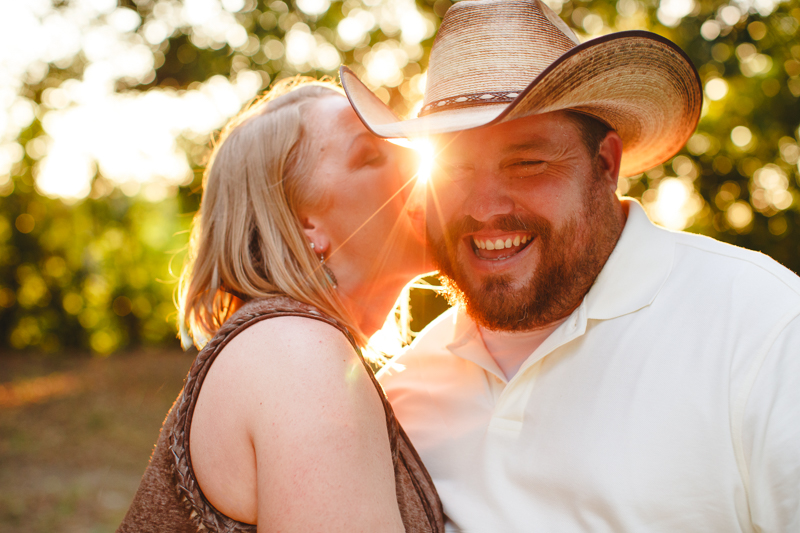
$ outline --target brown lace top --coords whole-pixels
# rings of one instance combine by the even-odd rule
[[[250,326],[262,320],[280,316],[298,316],[323,321],[339,329],[356,349],[383,402],[395,474],[397,500],[406,532],[444,532],[442,506],[430,477],[405,433],[395,418],[391,407],[350,333],[334,319],[312,307],[284,297],[249,301],[231,317],[198,355],[187,376],[184,388],[167,416],[148,466],[127,515],[118,529],[117,533],[148,532],[193,533],[199,532],[256,533],[257,526],[236,521],[219,512],[206,500],[195,479],[189,451],[189,435],[194,408],[205,376],[217,356],[230,340]]]

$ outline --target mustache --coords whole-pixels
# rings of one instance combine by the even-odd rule
[[[483,223],[468,215],[448,224],[444,232],[447,240],[452,243],[460,239],[466,234],[487,230],[493,230],[507,232],[521,232],[530,233],[546,241],[552,233],[552,225],[544,218],[532,215],[504,215],[493,218],[489,221]]]

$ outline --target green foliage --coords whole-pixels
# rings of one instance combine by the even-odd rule
[[[127,197],[118,191],[101,199],[88,199],[74,206],[38,195],[32,189],[29,168],[22,175],[15,177],[15,193],[0,200],[0,328],[4,343],[15,350],[33,347],[48,352],[89,348],[97,354],[106,355],[120,348],[133,345],[158,345],[171,342],[175,335],[175,309],[171,302],[174,280],[169,266],[174,253],[185,245],[186,237],[180,233],[188,227],[189,218],[180,214],[177,197],[155,204]]]
[[[800,110],[800,8],[796,0],[781,3],[761,14],[746,2],[699,0],[687,4],[691,11],[681,19],[668,20],[655,0],[575,0],[562,3],[559,15],[585,39],[611,30],[650,29],[674,41],[686,51],[699,71],[707,96],[698,132],[676,158],[642,175],[620,179],[620,191],[641,199],[653,218],[664,223],[765,252],[795,271],[800,271],[798,174]],[[33,168],[42,156],[37,140],[42,130],[42,112],[19,137],[27,152],[13,168],[11,180],[0,186],[0,344],[13,349],[33,348],[46,351],[86,348],[103,355],[128,346],[175,343],[174,310],[171,299],[175,279],[169,264],[180,267],[180,255],[173,261],[174,253],[186,245],[189,221],[199,202],[199,180],[209,138],[180,137],[179,141],[195,170],[195,180],[172,197],[156,202],[124,195],[98,172],[89,198],[71,205],[36,193]],[[296,73],[335,76],[335,71],[291,64],[285,57],[285,39],[290,31],[299,29],[337,47],[343,63],[364,74],[369,53],[379,48],[406,47],[401,78],[377,91],[399,114],[408,114],[416,103],[420,78],[426,68],[432,35],[413,46],[400,43],[398,26],[376,24],[358,43],[346,43],[338,34],[339,23],[355,10],[381,10],[381,0],[333,2],[324,14],[306,15],[294,4],[248,0],[234,18],[248,33],[247,41],[236,47],[201,37],[188,26],[179,26],[159,44],[152,45],[156,69],[148,81],[122,79],[116,84],[118,92],[139,92],[156,87],[189,90],[217,74],[233,79],[244,70],[259,72],[265,84]],[[82,76],[87,60],[80,55],[72,61],[49,66],[47,77],[26,83],[22,94],[40,104],[46,90]],[[123,4],[137,12],[144,22],[138,33],[177,2],[137,0]],[[417,6],[435,26],[451,3],[447,0],[417,0]],[[679,205],[680,216],[669,218],[658,210],[670,201]],[[414,301],[418,310],[427,304],[417,294]],[[442,307],[431,299],[430,309]]]

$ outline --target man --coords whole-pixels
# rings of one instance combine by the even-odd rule
[[[670,159],[698,124],[701,97],[699,78],[686,57],[669,42],[645,32],[621,32],[582,44],[540,0],[480,0],[458,2],[446,15],[431,54],[425,104],[420,118],[401,122],[344,68],[341,79],[355,108],[369,129],[385,137],[430,134],[438,145],[439,168],[429,186],[428,232],[441,274],[458,305],[432,323],[399,361],[406,369],[386,372],[381,380],[398,416],[435,481],[452,531],[800,532],[800,279],[765,256],[694,235],[670,232],[652,225],[638,202],[614,195],[618,176],[635,174]]]

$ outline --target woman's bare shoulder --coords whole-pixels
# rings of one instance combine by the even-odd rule
[[[333,371],[358,361],[356,351],[342,332],[329,323],[310,318],[291,316],[267,319],[251,326],[235,337],[222,351],[220,358],[236,366],[243,365],[248,372],[265,372],[273,376],[294,372],[301,369],[308,377]]]
[[[311,464],[327,464],[329,477],[316,482],[339,480],[342,464],[357,471],[361,467],[353,463],[363,454],[388,453],[385,419],[379,395],[358,355],[343,333],[329,323],[301,317],[280,317],[262,321],[241,332],[224,347],[210,369],[203,384],[192,424],[192,453],[198,480],[212,503],[228,515],[252,523],[259,515],[273,517],[285,508],[255,511],[259,504],[255,495],[269,495],[270,502],[277,499],[285,504],[289,494],[294,494],[291,483],[293,472],[301,471]],[[256,490],[257,479],[268,473],[269,484]],[[357,448],[359,452],[341,457],[341,450]]]
[[[333,326],[314,320],[293,318],[267,321],[242,340],[237,353],[260,368],[254,374],[269,382],[270,392],[256,386],[248,391],[247,428],[257,460],[259,518],[264,518],[278,530],[373,531],[401,531],[402,527],[396,500],[394,472],[385,414],[379,391],[369,376],[369,372],[345,336]],[[252,361],[252,355],[263,344],[276,351],[273,356]]]
[[[351,394],[355,388],[367,391],[375,388],[358,354],[342,332],[326,322],[302,317],[279,317],[265,320],[251,326],[236,336],[224,347],[211,368],[203,386],[206,397],[216,397],[226,405],[248,416],[250,423],[263,423],[265,417],[277,416],[306,407],[311,403],[336,395]],[[378,394],[370,392],[371,402],[380,403]]]

